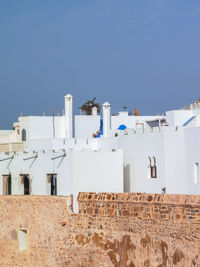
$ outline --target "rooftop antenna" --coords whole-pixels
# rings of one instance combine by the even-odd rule
[[[52,110],[52,116],[53,130],[53,138],[55,138],[55,108],[53,105]]]

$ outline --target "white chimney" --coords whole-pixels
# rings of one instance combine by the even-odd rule
[[[97,109],[98,108],[94,107],[92,109],[92,116],[97,116]]]
[[[69,94],[68,93],[65,97],[65,122],[66,134],[66,138],[72,138],[73,125],[72,124],[73,116],[72,112],[73,104],[73,96]]]
[[[103,135],[104,137],[108,137],[109,135],[109,134],[111,127],[111,115],[110,117],[111,111],[111,105],[107,102],[106,101],[103,105]]]

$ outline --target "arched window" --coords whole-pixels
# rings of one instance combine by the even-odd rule
[[[24,176],[24,195],[29,195],[30,193],[30,185],[29,178],[26,176]]]
[[[22,141],[26,141],[26,130],[24,129],[22,129]]]
[[[151,161],[151,157],[148,157],[149,162],[149,166],[147,167],[151,167],[152,165]]]

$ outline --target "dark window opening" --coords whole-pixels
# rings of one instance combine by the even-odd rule
[[[11,176],[8,176],[7,181],[7,194],[10,195],[11,195]]]
[[[147,157],[149,158],[149,167],[148,165],[150,172],[150,177],[153,178],[157,178],[157,168],[156,163],[156,159],[153,155],[152,160],[151,157]]]
[[[30,189],[29,185],[30,185],[29,179],[26,175],[24,178],[24,195],[29,195],[30,193]]]
[[[51,175],[51,195],[57,195],[57,179],[56,175]]]
[[[24,128],[22,131],[22,141],[26,141],[26,130]]]
[[[157,178],[157,170],[156,166],[151,166],[151,178]]]

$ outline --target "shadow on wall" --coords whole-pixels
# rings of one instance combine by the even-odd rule
[[[124,172],[124,192],[130,192],[130,164],[126,164],[125,166],[124,164],[124,170],[123,168]]]

